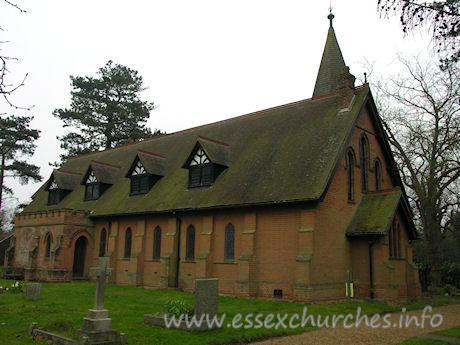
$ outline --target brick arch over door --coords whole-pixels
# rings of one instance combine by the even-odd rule
[[[85,229],[85,231],[81,231],[73,236],[70,242],[71,253],[72,261],[72,266],[70,267],[72,271],[72,278],[81,278],[86,277],[91,263],[91,259],[93,248],[94,242]]]

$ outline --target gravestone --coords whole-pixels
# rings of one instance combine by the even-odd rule
[[[88,344],[97,344],[106,342],[112,344],[122,344],[126,343],[126,336],[123,334],[118,335],[117,331],[112,328],[112,320],[108,316],[108,310],[104,308],[104,300],[106,279],[112,275],[113,271],[111,268],[107,268],[108,257],[101,257],[99,260],[99,266],[94,268],[90,268],[90,276],[96,277],[96,289],[93,309],[89,309],[88,316],[83,319],[82,329],[77,330],[76,334],[78,338],[82,339],[86,337]]]
[[[202,314],[208,314],[210,319],[218,313],[218,278],[212,279],[195,279],[195,307],[194,312],[198,319]]]
[[[212,327],[208,327],[207,318],[210,322],[218,312],[218,278],[213,278],[211,279],[195,279],[195,301],[194,316],[198,320],[204,315],[204,321],[200,326],[196,326],[196,324],[192,324],[192,328],[188,328],[185,319],[178,325],[172,325],[171,327],[183,330],[192,331],[208,331],[218,327],[214,322]],[[166,314],[156,313],[158,314],[144,314],[144,324],[166,328],[165,320]]]
[[[33,300],[31,301],[39,300],[41,296],[41,284],[39,283],[33,283],[25,286],[25,298],[28,300]]]

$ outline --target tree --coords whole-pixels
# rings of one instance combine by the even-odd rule
[[[378,0],[378,10],[385,15],[389,15],[393,13],[399,13],[400,20],[404,34],[418,27],[428,27],[438,48],[437,50],[441,57],[442,65],[445,69],[445,65],[449,63],[456,63],[460,57],[459,39],[460,29],[460,19],[459,8],[460,0],[427,1],[415,0]]]
[[[55,109],[53,115],[64,121],[64,127],[71,127],[72,131],[58,138],[61,142],[61,148],[66,149],[66,154],[61,155],[61,160],[81,153],[110,148],[127,142],[131,139],[135,141],[161,133],[157,129],[152,133],[150,129],[146,127],[146,122],[150,115],[150,111],[154,109],[154,104],[140,99],[139,93],[144,90],[142,78],[136,71],[125,66],[108,61],[106,65],[98,70],[98,77],[78,77],[70,76],[72,88],[71,95],[71,105],[69,109]]]
[[[5,179],[9,177],[15,178],[19,178],[21,183],[27,183],[31,181],[37,182],[43,180],[39,174],[39,167],[29,163],[25,160],[21,159],[25,156],[30,156],[34,153],[36,146],[35,141],[39,136],[39,131],[34,129],[30,129],[30,123],[33,117],[29,116],[13,116],[5,118],[0,118],[0,157],[1,161],[0,166],[0,212],[2,208],[3,193],[12,194],[13,190],[5,185]]]
[[[29,110],[33,107],[21,107],[14,104],[10,99],[10,95],[18,89],[23,86],[25,81],[27,77],[27,73],[23,78],[22,81],[16,84],[12,84],[7,81],[8,77],[9,70],[7,66],[9,62],[17,59],[7,55],[0,53],[0,94],[8,105],[16,109],[22,109]],[[21,8],[17,5],[7,0],[3,0],[6,4],[16,9],[22,13],[27,12]],[[4,44],[8,42],[2,41],[1,40],[0,44]],[[4,31],[2,27],[0,27],[0,31]],[[3,112],[1,115],[5,115]]]
[[[410,62],[400,59],[408,73],[406,77],[400,76],[380,85],[379,107],[384,119],[383,123],[386,130],[402,175],[403,182],[408,188],[408,195],[418,214],[417,222],[422,230],[431,269],[432,284],[439,285],[441,281],[442,252],[441,244],[453,215],[459,210],[460,200],[459,178],[460,174],[460,94],[458,79],[458,71],[453,64],[443,71],[428,63],[421,63],[417,60]]]

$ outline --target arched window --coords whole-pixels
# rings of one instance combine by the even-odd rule
[[[50,257],[51,245],[51,234],[48,234],[46,238],[46,242],[45,257],[48,258]]]
[[[375,179],[375,190],[379,190],[381,187],[381,176],[382,178],[381,171],[381,165],[378,159],[377,161],[376,159],[374,167]]]
[[[103,257],[105,256],[106,244],[107,233],[105,228],[101,230],[100,237],[99,253],[99,257]]]
[[[186,237],[186,260],[194,260],[195,256],[195,229],[192,224],[187,228]]]
[[[353,201],[354,197],[354,176],[353,172],[354,166],[354,158],[353,153],[350,149],[347,153],[346,160],[347,177],[348,191],[348,199],[349,201]]]
[[[153,255],[153,259],[160,259],[161,255],[161,229],[158,225],[154,230],[154,238]]]
[[[233,260],[234,258],[234,250],[235,232],[233,224],[229,223],[228,225],[227,223],[225,230],[224,251],[224,259],[227,260]]]
[[[132,234],[131,228],[129,228],[126,230],[125,237],[125,241],[124,254],[124,258],[130,258],[131,254],[131,250]]]
[[[368,188],[368,176],[369,156],[367,140],[365,136],[366,135],[362,135],[360,141],[360,158],[361,172],[362,190],[363,192],[367,192]]]
[[[399,222],[396,221],[396,217],[395,217],[390,228],[389,233],[389,254],[390,258],[400,258],[402,253],[401,252],[400,233],[400,229]]]

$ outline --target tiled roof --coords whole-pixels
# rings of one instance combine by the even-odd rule
[[[56,206],[47,206],[47,195],[43,187],[35,194],[32,202],[23,212],[30,212],[58,208],[92,211],[92,216],[159,212],[276,203],[294,201],[319,200],[325,191],[357,118],[369,95],[368,86],[356,88],[356,97],[352,108],[346,112],[340,112],[344,104],[349,104],[352,96],[345,101],[339,93],[293,103],[191,129],[128,145],[71,159],[62,166],[63,170],[85,175],[91,165],[98,179],[107,177],[105,170],[110,170],[110,186],[96,202],[84,202],[84,186],[80,185]],[[153,187],[148,194],[142,197],[129,197],[130,181],[126,175],[140,151],[161,155],[167,162],[163,177]],[[227,166],[211,187],[188,189],[188,171],[182,166],[198,142],[215,163]]]

